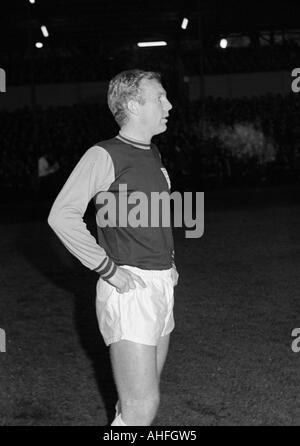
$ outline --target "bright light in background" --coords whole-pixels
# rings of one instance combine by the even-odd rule
[[[41,30],[42,32],[44,37],[48,37],[49,35],[47,28],[45,25],[43,25],[41,26]]]
[[[161,46],[165,46],[168,44],[164,41],[156,41],[152,42],[140,42],[136,44],[140,47],[148,47]]]
[[[36,42],[35,44],[36,48],[40,48],[39,49],[43,47],[43,43],[41,42]]]
[[[35,4],[35,0],[30,0],[28,1],[32,4]]]
[[[227,47],[228,43],[227,39],[224,39],[224,38],[220,40],[220,47],[224,49]]]
[[[185,30],[187,28],[188,24],[188,22],[189,22],[187,18],[184,18],[181,25],[181,28]]]

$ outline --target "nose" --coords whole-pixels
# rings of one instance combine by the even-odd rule
[[[168,112],[169,111],[173,108],[173,107],[169,100],[167,99],[166,103],[167,107],[166,106]]]

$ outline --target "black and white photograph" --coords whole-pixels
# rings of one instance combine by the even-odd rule
[[[300,2],[295,0],[277,1],[193,0],[3,0],[0,9],[0,427],[92,427],[99,441],[176,440],[201,441],[203,427],[240,426],[300,426]]]

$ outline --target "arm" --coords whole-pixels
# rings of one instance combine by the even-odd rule
[[[88,230],[83,220],[83,217],[89,202],[95,194],[101,190],[107,191],[115,178],[114,168],[112,160],[110,156],[106,150],[100,147],[91,147],[83,156],[75,167],[56,199],[51,209],[48,219],[48,223],[65,246],[84,266],[99,273],[106,280],[113,276],[116,271],[117,267],[107,255],[104,249],[98,245],[95,239]]]

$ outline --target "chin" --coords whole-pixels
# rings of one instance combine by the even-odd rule
[[[153,134],[156,135],[157,135],[166,131],[167,129],[167,128],[166,124],[164,124],[160,126],[160,129],[157,129],[155,133]]]

